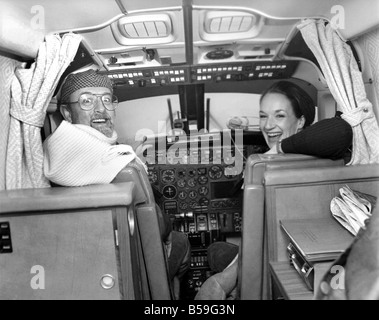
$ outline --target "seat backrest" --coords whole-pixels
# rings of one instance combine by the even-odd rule
[[[265,177],[265,202],[267,223],[268,247],[268,257],[270,261],[288,261],[288,257],[286,252],[287,240],[280,228],[280,220],[289,219],[316,218],[323,218],[331,216],[330,206],[331,200],[335,197],[340,195],[339,189],[347,184],[351,189],[369,194],[378,197],[379,193],[379,165],[358,165],[356,166],[351,166],[331,168],[314,168],[294,170],[284,170],[280,172],[266,172]]]
[[[164,219],[161,213],[158,209],[155,203],[154,196],[147,174],[142,164],[136,161],[132,161],[122,170],[118,174],[112,182],[112,184],[117,184],[127,182],[134,182],[134,201],[139,230],[139,234],[144,260],[144,266],[149,287],[149,293],[151,299],[170,300],[173,296],[168,274],[168,266],[166,253],[162,241],[162,230],[164,230]],[[47,115],[44,127],[45,136],[47,136],[56,130],[63,118],[56,106],[56,102],[52,101],[47,110]]]
[[[296,168],[323,167],[343,166],[344,162],[343,159],[335,160],[326,159],[300,154],[253,154],[248,159],[246,163],[244,177],[245,181],[245,185],[256,184],[262,184],[262,180],[266,171],[287,169]]]
[[[140,253],[137,224],[133,223],[135,216],[133,201],[134,182],[78,187],[65,187],[0,191],[0,300],[24,299],[29,300],[53,299],[57,300],[74,299],[82,300],[129,299],[146,299],[147,284],[139,267],[143,262],[143,257]]]
[[[266,222],[267,255],[266,264],[270,262],[284,261],[288,262],[289,259],[287,253],[288,240],[283,232],[280,228],[280,221],[288,219],[325,218],[331,218],[330,203],[333,198],[340,195],[339,189],[347,184],[351,189],[378,197],[379,195],[379,165],[375,165],[363,165],[328,168],[314,168],[294,170],[271,171],[265,173],[265,200]],[[267,290],[271,289],[270,278],[266,273],[265,278],[267,280],[265,283]]]
[[[46,113],[45,122],[44,120],[43,134],[45,138],[55,131],[62,121],[63,117],[60,112],[57,106],[57,102],[56,98],[52,98],[47,108]]]
[[[141,242],[151,297],[154,300],[169,300],[173,298],[173,291],[169,280],[168,271],[168,262],[167,257],[162,240],[162,236],[165,231],[165,222],[162,214],[155,202],[153,193],[146,171],[142,164],[134,160],[125,167],[115,178],[112,182],[116,184],[122,182],[133,182],[135,185],[136,215],[140,231]]]
[[[343,159],[334,161],[329,159],[324,159],[298,154],[279,154],[275,155],[255,154],[249,157],[246,163],[244,175],[243,218],[241,249],[242,254],[239,281],[241,299],[254,300],[266,299],[268,293],[264,284],[266,271],[264,246],[266,245],[264,236],[265,224],[265,194],[264,177],[267,172],[280,172],[286,169],[316,168],[333,167],[342,167],[344,163]]]

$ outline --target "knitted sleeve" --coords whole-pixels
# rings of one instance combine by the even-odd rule
[[[333,117],[335,118],[325,119],[320,121],[306,128],[300,132],[282,141],[281,147],[284,153],[293,153],[309,155],[325,158],[329,158],[334,160],[343,158],[352,143],[353,134],[351,126],[344,120],[338,117]]]

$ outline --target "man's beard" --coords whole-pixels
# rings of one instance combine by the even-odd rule
[[[91,120],[91,127],[92,127],[97,130],[103,134],[107,137],[112,137],[114,130],[114,125],[113,125],[111,117],[107,114],[103,114],[99,115],[95,115]],[[102,122],[96,122],[96,120],[100,121],[104,121]]]
[[[102,133],[107,137],[112,137],[114,131],[113,126],[113,125],[110,127],[101,127],[99,128],[95,127],[95,129]]]

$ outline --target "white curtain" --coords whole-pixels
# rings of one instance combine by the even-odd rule
[[[6,163],[6,189],[33,188],[49,187],[50,185],[43,173],[43,153],[41,135],[41,127],[43,126],[47,107],[51,99],[60,78],[63,73],[74,58],[81,40],[81,36],[70,33],[64,35],[62,38],[58,35],[47,35],[44,42],[40,46],[36,60],[28,70],[23,66],[16,69],[11,88],[11,107],[10,112],[11,118],[9,131],[8,144]]]
[[[306,43],[315,56],[319,64],[324,75],[330,90],[334,98],[343,112],[342,118],[348,122],[353,128],[353,149],[352,158],[348,165],[379,163],[379,130],[378,123],[375,116],[371,102],[367,99],[362,76],[350,47],[339,35],[329,22],[326,26],[324,20],[317,20],[309,19],[302,22],[298,27]]]

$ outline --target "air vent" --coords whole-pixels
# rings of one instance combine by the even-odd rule
[[[206,41],[230,41],[244,39],[250,39],[258,36],[264,24],[264,18],[260,15],[242,11],[202,11],[199,18],[201,26],[199,30],[201,38]]]
[[[147,45],[169,43],[175,41],[176,36],[174,32],[174,25],[176,25],[176,19],[175,15],[168,13],[158,13],[156,14],[132,15],[120,18],[119,20],[111,24],[111,28],[114,36],[117,42],[122,45]]]
[[[246,32],[251,29],[255,21],[255,16],[227,16],[225,17],[218,17],[210,19],[209,23],[209,27],[208,29],[210,33],[235,33]]]
[[[118,22],[120,29],[124,36],[134,39],[137,38],[159,38],[166,37],[170,35],[172,30],[172,25],[171,20],[169,15],[165,14],[154,14],[152,15],[148,15],[128,16],[120,19]]]
[[[125,32],[129,38],[156,38],[167,37],[170,33],[170,26],[163,21],[150,21],[148,22],[142,22],[128,23],[124,25]]]
[[[205,26],[206,32],[216,34],[214,33],[219,33],[223,34],[228,33],[243,33],[247,32],[253,28],[257,22],[257,17],[252,14],[241,12],[235,12],[209,11],[205,16]]]

